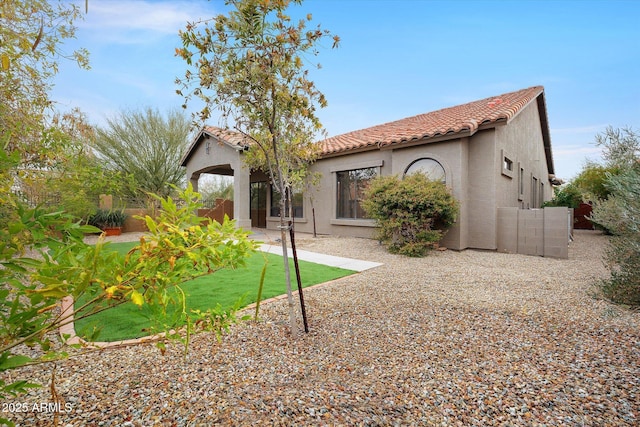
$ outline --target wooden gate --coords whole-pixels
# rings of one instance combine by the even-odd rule
[[[584,229],[593,230],[594,228],[593,224],[588,218],[592,211],[592,205],[585,203],[581,203],[578,208],[574,209],[574,229]]]

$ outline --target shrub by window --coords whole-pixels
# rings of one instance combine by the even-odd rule
[[[365,192],[371,180],[377,176],[377,168],[373,167],[346,171],[337,172],[337,209],[336,218],[359,219],[369,218],[362,206]]]
[[[363,206],[370,217],[376,220],[378,227],[378,239],[387,247],[390,252],[403,254],[409,256],[425,256],[428,251],[436,246],[448,229],[454,222],[459,210],[458,204],[447,187],[441,182],[432,181],[424,173],[418,172],[406,176],[402,179],[396,176],[386,176],[373,179],[370,183]]]

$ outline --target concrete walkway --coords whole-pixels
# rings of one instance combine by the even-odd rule
[[[341,268],[359,272],[383,265],[382,263],[361,260],[330,255],[298,249],[296,251],[298,259],[319,264]],[[252,228],[250,238],[259,241],[264,242],[259,248],[259,250],[277,255],[282,255],[282,247],[280,241],[280,232],[276,230],[271,230]],[[288,252],[288,257],[293,257],[290,240],[287,240]],[[296,235],[302,238],[310,238],[310,234],[297,232]]]
[[[382,263],[361,260],[335,256],[297,249],[296,251],[298,259],[319,264],[321,264],[359,272],[380,266]],[[282,247],[278,244],[265,243],[260,246],[258,250],[278,255],[282,255]],[[291,259],[293,255],[292,249],[288,248],[288,255]]]

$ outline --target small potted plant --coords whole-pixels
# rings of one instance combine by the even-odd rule
[[[122,228],[127,217],[127,214],[122,210],[114,210],[98,209],[89,219],[89,224],[101,229],[105,234],[107,236],[113,236],[120,235],[122,231]]]

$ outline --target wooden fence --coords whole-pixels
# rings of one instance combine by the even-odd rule
[[[197,214],[201,217],[207,217],[222,223],[225,214],[231,219],[233,219],[233,201],[222,199],[216,199],[214,203],[209,203],[209,207],[199,208]],[[124,211],[128,216],[123,226],[122,232],[144,232],[148,231],[145,221],[134,217],[139,216],[152,215],[147,208],[125,208]],[[113,199],[109,196],[102,195],[100,199],[100,209],[113,209]]]

